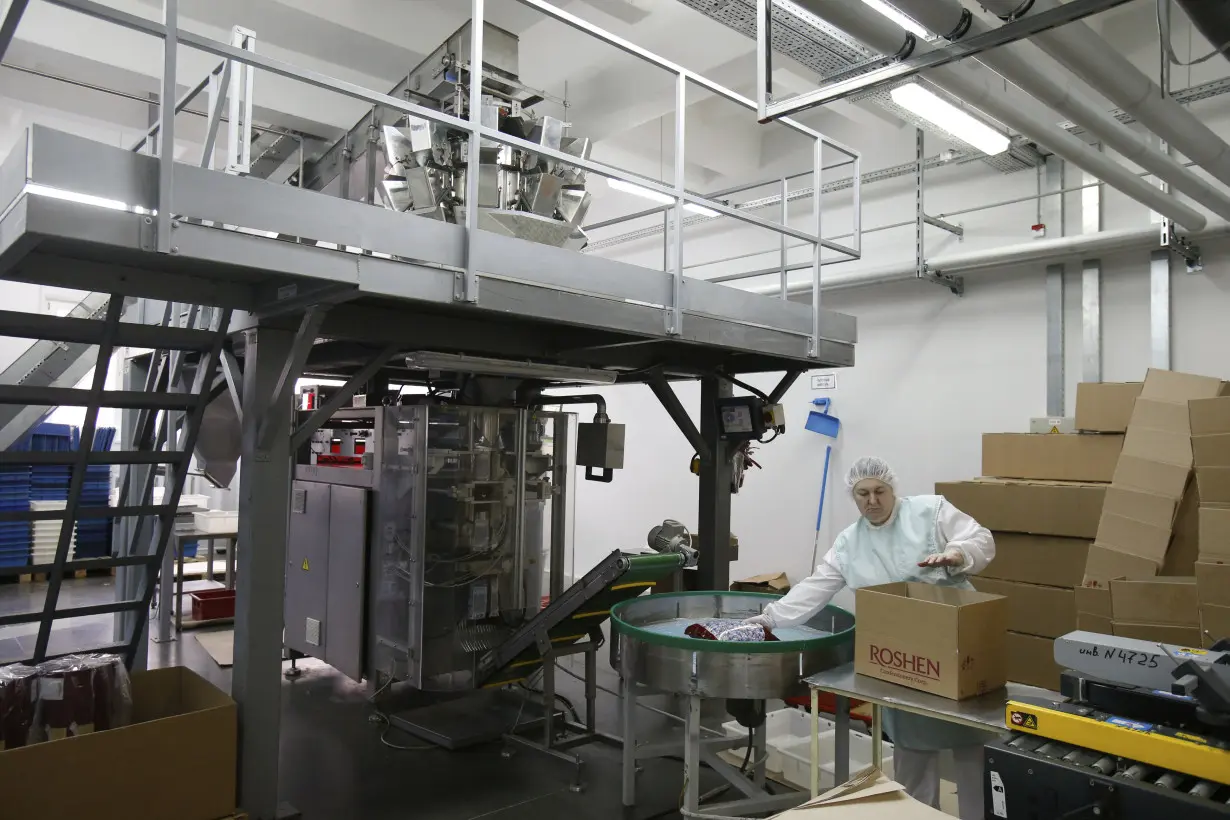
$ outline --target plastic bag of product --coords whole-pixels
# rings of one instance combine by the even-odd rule
[[[86,654],[65,656],[39,664],[36,697],[36,735],[39,740],[54,740],[81,735],[126,725],[131,717],[131,685],[121,657],[117,655]]]
[[[690,625],[684,630],[687,636],[700,639],[736,642],[758,642],[779,640],[762,626],[747,623],[738,619],[706,619]]]
[[[35,707],[35,693],[37,686],[37,670],[20,663],[0,667],[0,751],[28,745],[31,741],[31,732],[34,725]]]

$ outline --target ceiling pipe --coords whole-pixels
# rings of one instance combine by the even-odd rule
[[[1160,87],[1081,20],[1035,35],[1031,40],[1076,75],[1224,184],[1230,185],[1230,146],[1190,112],[1164,94]],[[1022,7],[1021,0],[978,0],[989,11],[1006,18]],[[1025,13],[1039,13],[1060,5],[1054,0],[1035,0]]]
[[[921,75],[942,89],[978,108],[1130,197],[1190,230],[1200,230],[1208,222],[1202,214],[1141,179],[1124,166],[1093,149],[1078,138],[1055,124],[1053,113],[1030,98],[1008,98],[1001,87],[993,88],[987,73],[959,63],[942,66],[925,72]],[[794,0],[797,4],[882,54],[894,54],[903,51],[912,37],[900,26],[862,3],[849,0]],[[934,49],[930,44],[919,41],[912,52],[917,55]]]
[[[925,261],[929,269],[952,275],[967,275],[1020,265],[1049,263],[1071,258],[1083,258],[1123,251],[1153,249],[1158,245],[1158,231],[1156,225],[1141,228],[1107,231],[1050,239],[1034,240],[987,250],[938,255]],[[825,273],[822,279],[821,290],[827,292],[917,279],[917,262],[910,260],[852,273]],[[1190,234],[1193,241],[1206,242],[1230,236],[1230,222],[1215,220],[1200,231]],[[811,293],[812,286],[809,278],[788,285],[788,294],[792,297]],[[746,287],[748,291],[764,295],[780,295],[779,283]]]
[[[1100,139],[1108,146],[1225,219],[1230,219],[1230,195],[1207,182],[1167,154],[1155,149],[1146,138],[1120,122],[1072,82],[1072,78],[1035,46],[1025,42],[1018,42],[980,54],[977,60]],[[968,14],[958,0],[890,0],[896,7],[932,32],[956,32],[963,28],[963,16]],[[974,17],[963,37],[976,36],[992,28]]]

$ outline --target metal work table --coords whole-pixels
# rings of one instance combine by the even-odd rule
[[[208,553],[206,573],[206,580],[214,580],[213,560],[215,552],[214,542],[218,540],[229,540],[225,561],[224,584],[226,589],[235,589],[235,571],[238,534],[237,530],[223,532],[175,531],[171,534],[168,548],[164,554],[158,589],[158,630],[156,641],[165,642],[172,640],[172,610],[174,614],[174,633],[176,637],[183,631],[183,605],[185,565],[184,543],[194,541],[207,544]],[[174,596],[166,594],[169,579],[173,579]]]
[[[873,765],[879,767],[883,759],[882,732],[882,708],[888,707],[967,727],[994,732],[1006,731],[1005,706],[1007,700],[1033,696],[1063,701],[1062,696],[1052,691],[1016,683],[1008,683],[1006,687],[977,697],[957,701],[856,673],[851,662],[803,679],[810,689],[812,718],[811,731],[811,790],[813,797],[819,793],[819,741],[818,696],[822,691],[836,696],[835,720],[836,728],[834,763],[836,783],[842,783],[849,779],[849,700],[854,699],[870,703],[872,713],[871,740]]]

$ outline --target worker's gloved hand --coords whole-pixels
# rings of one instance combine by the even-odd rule
[[[965,563],[965,557],[961,550],[954,548],[950,548],[941,552],[930,555],[918,563],[918,567],[962,567]]]
[[[769,616],[762,614],[745,619],[743,624],[759,626],[769,630],[773,629],[775,625],[773,621]]]

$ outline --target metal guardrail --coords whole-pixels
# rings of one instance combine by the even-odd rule
[[[684,206],[690,204],[812,245],[813,317],[809,353],[816,356],[820,334],[821,249],[827,249],[850,259],[861,257],[861,213],[858,188],[861,156],[854,150],[786,117],[779,123],[813,141],[813,175],[820,181],[827,149],[845,158],[840,164],[853,164],[854,196],[852,241],[849,245],[822,238],[823,211],[818,193],[815,198],[814,221],[809,230],[801,230],[756,216],[723,203],[688,191],[685,184],[686,152],[686,112],[689,83],[756,113],[758,103],[542,0],[517,0],[549,17],[675,75],[675,174],[671,184],[523,140],[482,124],[480,106],[473,106],[466,120],[184,30],[178,26],[178,0],[164,0],[161,23],[89,0],[46,0],[52,4],[163,39],[163,72],[158,125],[161,145],[174,145],[177,52],[181,44],[242,65],[265,71],[466,132],[472,140],[479,138],[526,150],[601,176],[626,181],[673,200],[669,215],[673,226],[669,255],[672,286],[665,303],[665,330],[669,336],[682,333],[683,242]],[[171,253],[171,230],[174,201],[171,151],[161,151],[159,175],[156,250]],[[479,275],[473,263],[473,238],[478,228],[478,208],[469,208],[465,214],[470,246],[459,301],[477,302]],[[471,0],[471,51],[481,65],[484,30],[485,0]],[[469,202],[477,199],[479,153],[470,152],[467,179]],[[20,19],[23,3],[12,4],[0,30],[12,32]],[[471,99],[481,97],[481,72],[470,73]]]

